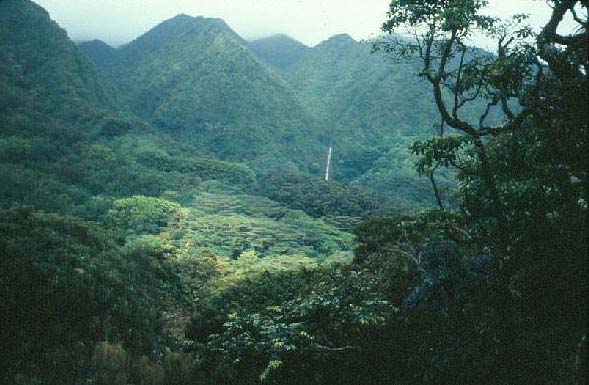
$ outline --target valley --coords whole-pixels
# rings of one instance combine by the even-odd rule
[[[496,55],[463,44],[459,30],[477,22],[480,3],[465,11],[456,1],[442,6],[457,11],[434,15],[441,18],[464,17],[454,35],[430,37],[439,57],[425,61],[413,50],[402,60],[395,56],[394,27],[382,26],[388,37],[363,42],[341,33],[311,47],[283,34],[247,41],[221,19],[181,14],[164,21],[128,43],[115,48],[99,40],[73,42],[44,8],[29,0],[0,0],[0,315],[0,382],[8,385],[81,384],[112,385],[315,384],[386,385],[472,383],[483,377],[491,384],[524,384],[534,374],[538,384],[571,383],[575,349],[587,318],[577,311],[586,298],[586,128],[582,97],[568,98],[567,89],[586,86],[586,73],[573,83],[559,76],[552,63],[538,64],[532,33],[519,31],[511,41],[519,47]],[[401,2],[392,2],[389,19],[418,11]],[[328,149],[333,149],[329,181],[324,178]],[[567,63],[585,60],[578,52],[565,57]],[[439,104],[455,103],[444,117]],[[550,375],[538,372],[539,367],[551,368]]]

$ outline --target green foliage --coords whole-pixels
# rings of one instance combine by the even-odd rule
[[[385,155],[392,150],[406,152],[412,140],[407,137],[427,135],[436,116],[427,88],[423,82],[407,81],[414,68],[411,64],[390,65],[381,54],[370,55],[370,43],[355,41],[347,35],[337,35],[308,50],[305,55],[286,71],[284,77],[301,97],[307,109],[319,118],[324,128],[324,139],[334,146],[333,173],[336,179],[360,179],[361,183],[380,188],[389,177],[410,176],[380,190],[394,197],[412,179],[416,179],[410,164],[392,163]],[[380,173],[372,172],[371,183],[361,177],[377,166],[380,157]],[[412,201],[416,191],[412,185],[407,196]],[[429,194],[417,193],[428,198]],[[382,168],[390,172],[383,173]]]
[[[115,385],[125,385],[128,383],[127,374],[128,358],[127,353],[120,344],[112,345],[105,342],[101,342],[96,345],[92,360],[92,361],[96,369],[95,383],[102,385],[112,384]]]
[[[112,47],[102,41],[98,40],[94,40],[90,41],[85,41],[77,44],[81,51],[95,63],[98,68],[106,67],[114,58],[116,54],[116,50]]]
[[[431,83],[437,96],[436,103],[444,123],[460,132],[460,136],[444,133],[442,124],[438,137],[413,144],[413,152],[419,156],[417,171],[432,178],[438,166],[453,168],[457,171],[459,211],[448,213],[437,210],[426,217],[425,238],[410,241],[409,254],[421,270],[420,281],[406,301],[407,330],[401,332],[399,342],[408,349],[405,364],[410,374],[407,384],[417,381],[425,383],[472,382],[479,378],[492,376],[492,383],[554,383],[571,382],[573,353],[579,335],[586,332],[586,318],[576,312],[585,302],[587,288],[586,191],[581,182],[586,174],[586,160],[581,162],[580,151],[586,151],[587,138],[586,95],[572,97],[572,90],[587,83],[587,75],[578,69],[586,60],[570,53],[579,49],[575,43],[566,42],[562,50],[548,47],[561,38],[555,33],[548,38],[545,32],[557,26],[566,12],[577,6],[587,7],[575,1],[554,3],[552,18],[534,46],[530,29],[522,24],[526,18],[518,15],[506,23],[491,19],[482,13],[483,1],[396,1],[391,4],[385,31],[391,32],[403,27],[417,27],[419,41],[402,44],[391,43],[386,48],[403,56],[420,53],[423,64],[420,74]],[[499,43],[497,55],[481,55],[465,47],[465,39],[480,27]],[[461,107],[479,97],[489,102],[475,125],[459,115]],[[487,125],[486,119],[492,106],[500,106],[502,117],[498,125]],[[586,42],[587,37],[581,33],[571,39]],[[519,98],[520,108],[513,107],[511,98]],[[409,246],[398,240],[396,248]],[[546,65],[538,62],[537,56],[544,58]],[[498,367],[505,368],[500,374],[494,370]],[[467,359],[477,354],[476,362]],[[446,90],[454,96],[445,98]],[[573,70],[561,72],[563,66]]]
[[[336,146],[332,168],[335,179],[358,182],[391,197],[402,196],[396,204],[408,208],[417,202],[421,205],[431,205],[432,201],[426,183],[418,180],[411,166],[408,149],[413,137],[422,137],[429,132],[436,113],[424,82],[407,82],[414,65],[398,65],[392,70],[381,55],[370,55],[370,44],[356,42],[342,34],[311,49],[284,37],[264,39],[247,44],[219,20],[180,16],[163,23],[130,44],[116,51],[107,65],[101,65],[102,71],[119,89],[130,109],[148,120],[174,140],[190,144],[203,152],[211,153],[223,159],[245,161],[258,173],[266,174],[289,169],[316,174],[321,172],[324,154],[328,144]],[[164,154],[149,153],[144,159],[154,161]],[[280,73],[284,80],[259,61],[261,60]],[[102,49],[89,47],[91,56]],[[391,86],[375,87],[383,82]]]
[[[236,258],[244,252],[254,251],[263,257],[293,255],[323,257],[342,251],[350,251],[353,239],[352,235],[340,230],[320,219],[315,219],[300,211],[288,209],[268,199],[254,196],[231,194],[224,192],[203,192],[194,197],[193,206],[178,225],[174,229],[171,235],[172,242],[185,248],[192,254],[212,253],[225,258]]]
[[[459,164],[459,167],[466,167],[467,161],[460,159],[464,153],[463,149],[469,144],[470,139],[466,136],[452,135],[445,135],[447,136],[433,138],[426,141],[418,141],[413,144],[411,149],[414,154],[420,156],[419,160],[416,163],[416,169],[420,175],[428,175],[433,172],[436,168],[440,166],[448,168],[448,167]]]
[[[274,69],[282,73],[286,72],[298,62],[307,52],[309,48],[303,44],[285,35],[280,34],[256,40],[249,43],[249,47],[256,56],[262,61],[268,64]]]
[[[133,42],[116,51],[108,66],[102,66],[102,71],[115,84],[132,111],[153,123],[164,131],[207,152],[226,160],[253,161],[269,153],[276,153],[282,159],[293,161],[306,170],[311,170],[319,155],[318,150],[317,126],[282,80],[258,61],[247,48],[247,44],[221,20],[182,15],[164,22]]]
[[[189,332],[192,337],[207,344],[201,346],[207,353],[208,360],[203,363],[203,369],[209,370],[210,382],[245,383],[260,381],[269,383],[298,384],[312,378],[316,383],[327,384],[336,379],[349,383],[337,368],[348,363],[353,366],[372,365],[367,359],[375,348],[368,337],[384,329],[388,319],[395,313],[395,308],[371,292],[357,272],[350,272],[317,270],[263,275],[257,279],[243,282],[225,292],[194,319]],[[209,317],[210,312],[216,315],[213,322]],[[248,302],[241,301],[245,294]]]
[[[369,190],[357,185],[335,181],[327,182],[320,178],[314,178],[307,175],[295,173],[289,173],[284,175],[278,174],[269,174],[260,178],[256,192],[273,200],[285,204],[294,209],[302,210],[313,217],[343,216],[352,217],[365,217],[375,212],[394,211],[410,206],[410,203],[387,197],[381,193]]]
[[[2,212],[0,245],[2,266],[0,270],[3,314],[11,314],[2,327],[3,355],[2,381],[10,384],[19,373],[29,373],[46,382],[72,380],[83,374],[81,370],[88,359],[89,350],[97,342],[106,338],[120,341],[133,352],[150,352],[157,348],[163,338],[161,312],[164,305],[159,300],[166,280],[168,285],[176,285],[169,275],[170,267],[161,255],[152,255],[140,260],[132,257],[125,251],[121,237],[101,226],[72,217],[64,217],[23,208]]]
[[[166,226],[170,219],[180,208],[178,204],[157,198],[141,196],[135,196],[127,198],[119,199],[113,202],[113,207],[108,214],[108,219],[112,221],[115,225],[130,229],[136,233],[158,233],[162,227]]]

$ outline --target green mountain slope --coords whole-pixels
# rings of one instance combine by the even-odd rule
[[[116,55],[116,49],[112,47],[104,42],[100,40],[92,40],[78,43],[79,48],[91,61],[95,63],[98,68],[101,68],[110,65],[114,59]]]
[[[110,105],[109,95],[93,71],[91,62],[78,52],[78,47],[67,38],[66,32],[50,21],[47,12],[32,2],[13,0],[0,2],[0,40],[1,48],[0,63],[1,69],[0,73],[1,81],[5,88],[0,94],[2,109],[17,108],[21,106],[30,107],[34,103],[37,108],[41,107],[46,112],[69,110],[73,114],[82,110],[89,104],[104,108]],[[34,89],[35,92],[18,91]],[[67,103],[66,107],[61,103]]]
[[[338,256],[349,259],[353,236],[334,225],[263,198],[242,193],[255,184],[255,172],[246,164],[221,160],[189,141],[174,140],[117,102],[124,99],[110,83],[41,7],[28,0],[4,0],[0,2],[0,268],[0,313],[8,315],[0,331],[0,380],[1,384],[111,382],[109,369],[97,363],[113,342],[134,357],[162,357],[184,337],[171,337],[180,314],[189,315],[219,274],[228,282],[239,280],[243,271],[287,270],[300,267],[315,268],[323,257]],[[239,39],[229,34],[213,35],[204,57],[221,66],[233,66],[246,59],[253,76],[235,72],[243,81],[276,90],[278,103],[287,104],[281,91],[286,85],[250,55],[241,55]],[[255,125],[266,119],[283,118],[276,112],[267,111],[270,117],[243,114],[243,121]],[[260,130],[254,138],[282,147],[285,154],[293,142],[263,137]],[[241,141],[239,120],[232,122],[233,134]],[[121,59],[132,60],[132,46],[122,54]],[[221,119],[223,112],[214,110],[208,118]],[[229,60],[223,59],[226,47],[234,51]],[[243,151],[248,151],[252,143],[245,142]],[[216,75],[230,73],[222,67]],[[175,90],[191,93],[178,85]],[[206,76],[205,66],[198,75]]]
[[[430,127],[436,116],[426,84],[416,81],[410,75],[416,68],[409,64],[392,63],[380,54],[371,54],[371,43],[356,42],[349,35],[341,34],[332,37],[309,50],[286,74],[285,78],[303,98],[309,108],[313,109],[316,113],[344,130],[347,137],[339,139],[345,142],[348,138],[355,141],[360,140],[364,143],[374,146],[395,138],[397,134],[410,135],[419,135]]]
[[[342,34],[334,36],[312,48],[308,48],[287,69],[275,64],[274,58],[290,54],[292,42],[286,42],[281,50],[279,42],[254,44],[259,56],[281,73],[303,102],[306,109],[319,119],[326,132],[327,140],[334,148],[332,173],[335,179],[353,181],[358,184],[419,205],[428,205],[432,203],[429,182],[419,178],[413,168],[413,160],[409,151],[411,143],[432,133],[432,127],[439,119],[429,86],[415,78],[416,64],[392,62],[381,53],[371,54],[371,42],[358,42],[348,35]]]
[[[286,83],[257,59],[248,49],[247,44],[221,20],[181,15],[164,22],[118,51],[115,63],[106,72],[114,82],[132,111],[164,130],[224,159],[255,161],[265,158],[274,163],[273,167],[292,161],[308,169],[317,169],[319,159],[318,148],[322,148],[319,129],[315,121],[302,107]]]
[[[198,180],[216,179],[230,183],[252,183],[253,173],[247,166],[228,163],[197,151],[189,145],[180,145],[161,136],[147,123],[114,107],[114,102],[118,97],[96,71],[93,65],[42,8],[27,0],[10,0],[0,3],[0,99],[0,173],[4,182],[0,187],[1,204],[5,207],[20,203],[52,211],[87,213],[85,205],[94,195],[123,196],[133,194],[158,195],[164,191],[196,188]]]
[[[259,59],[267,63],[279,72],[283,73],[288,70],[300,60],[307,52],[310,48],[284,34],[280,34],[264,38],[255,40],[249,43],[249,47]]]
[[[411,66],[392,66],[381,57],[370,55],[370,45],[356,42],[347,35],[336,36],[311,49],[285,36],[266,38],[248,44],[221,20],[180,15],[162,23],[134,41],[116,51],[114,60],[107,66],[98,63],[106,77],[117,86],[121,99],[131,111],[152,123],[173,140],[189,143],[204,152],[231,161],[245,161],[259,173],[288,172],[295,170],[317,174],[322,172],[328,145],[335,147],[332,169],[335,178],[346,181],[358,181],[363,185],[395,195],[400,192],[405,201],[423,201],[420,195],[429,195],[427,183],[419,180],[413,171],[407,148],[414,139],[429,131],[437,116],[430,104],[428,89],[423,84],[407,84]]]

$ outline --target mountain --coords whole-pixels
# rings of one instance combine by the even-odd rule
[[[2,55],[0,55],[0,75],[2,84],[6,87],[0,95],[3,108],[16,108],[25,107],[35,103],[37,107],[49,112],[63,111],[62,103],[66,103],[70,114],[91,104],[100,107],[107,107],[111,105],[111,100],[107,90],[102,85],[89,60],[81,54],[75,44],[68,39],[66,32],[49,19],[49,16],[45,10],[32,2],[15,0],[0,1],[0,44]],[[34,93],[26,92],[34,88]]]
[[[411,77],[416,66],[406,64],[392,63],[381,54],[371,54],[371,43],[357,42],[347,34],[334,36],[312,48],[285,74],[285,78],[306,102],[306,106],[325,119],[342,128],[351,141],[365,143],[373,147],[399,135],[418,136],[430,128],[437,115],[431,103],[429,87]]]
[[[158,195],[167,189],[179,189],[185,184],[193,188],[196,184],[193,179],[207,180],[212,179],[234,183],[251,183],[253,172],[246,166],[221,161],[209,155],[200,153],[193,147],[168,140],[158,133],[150,124],[135,116],[116,103],[119,98],[115,91],[96,70],[95,66],[67,36],[66,32],[53,22],[45,10],[28,0],[8,0],[0,2],[0,124],[0,175],[3,182],[0,186],[0,207],[18,203],[52,211],[87,213],[85,206],[92,197],[100,195],[118,197],[130,194]]]
[[[76,46],[42,8],[27,0],[11,0],[0,3],[0,99],[0,175],[5,183],[0,186],[0,207],[9,207],[17,202],[51,212],[68,213],[90,218],[102,217],[114,200],[131,195],[159,196],[165,193],[186,201],[208,181],[214,180],[230,189],[254,191],[257,195],[295,196],[279,190],[251,186],[276,178],[256,179],[256,175],[304,172],[321,173],[328,127],[320,127],[318,119],[306,110],[290,86],[249,51],[246,43],[218,19],[194,18],[182,15],[163,23],[135,41],[114,51],[98,41]],[[307,198],[322,193],[321,202],[334,210],[313,210],[302,207],[310,214],[336,212],[341,215],[361,215],[364,209],[342,209],[347,191],[344,183],[326,194],[317,188],[306,192]],[[107,66],[92,65],[87,55],[98,50],[113,58]],[[302,208],[289,198],[281,199],[282,204]]]
[[[415,194],[416,177],[409,159],[408,146],[414,139],[428,133],[437,116],[427,87],[413,80],[408,84],[414,69],[409,65],[393,65],[380,56],[370,54],[370,44],[355,42],[348,34],[337,35],[311,49],[283,34],[247,43],[219,19],[180,15],[162,23],[130,43],[116,50],[113,60],[106,66],[94,57],[100,70],[117,88],[117,93],[130,111],[153,124],[163,133],[176,140],[196,146],[201,152],[232,161],[245,161],[260,173],[294,170],[319,174],[324,166],[324,159],[328,145],[334,146],[333,173],[340,180],[353,181],[394,194],[402,187],[410,190],[403,197],[413,200],[414,195],[430,195],[422,192]],[[420,190],[427,190],[427,182],[417,181]],[[391,180],[390,175],[397,177],[393,183],[383,183],[383,179]]]
[[[100,68],[107,66],[111,63],[114,59],[116,55],[116,49],[112,47],[104,42],[100,40],[92,40],[78,43],[79,49]]]
[[[359,184],[424,204],[430,204],[430,189],[427,182],[416,177],[409,149],[411,143],[430,134],[439,117],[428,85],[412,76],[417,70],[415,64],[394,63],[382,54],[371,54],[371,43],[356,41],[347,34],[336,35],[305,51],[289,68],[277,67],[273,60],[266,60],[267,64],[274,67],[297,94],[306,109],[319,119],[328,136],[327,141],[334,147],[333,172],[336,178],[355,181]],[[281,49],[280,45],[259,44],[258,51],[268,47],[268,51],[258,52],[259,58],[288,56],[290,49],[288,45]]]
[[[412,65],[391,63],[381,56],[371,54],[370,44],[357,42],[347,34],[336,35],[311,49],[283,34],[247,43],[222,20],[179,15],[160,24],[130,43],[114,50],[98,41],[81,44],[80,48],[96,65],[106,84],[112,84],[118,105],[148,122],[171,141],[191,145],[200,153],[234,162],[244,162],[260,174],[300,172],[319,175],[323,169],[328,145],[334,147],[332,173],[336,179],[399,196],[407,202],[430,203],[429,183],[416,177],[408,148],[413,141],[429,133],[437,115],[427,86],[410,76],[415,69]]]
[[[484,140],[484,158],[469,144],[457,155],[460,209],[415,211],[427,203],[427,183],[415,178],[407,148],[412,139],[424,138],[434,116],[424,104],[423,84],[408,77],[411,64],[390,63],[347,35],[338,35],[281,63],[279,45],[257,45],[258,53],[220,20],[180,16],[165,22],[127,46],[114,50],[95,40],[77,47],[43,9],[28,0],[0,0],[0,315],[0,384],[131,384],[176,385],[247,384],[320,385],[472,383],[483,377],[490,384],[584,384],[583,358],[586,351],[586,315],[581,312],[587,300],[586,189],[587,118],[582,94],[571,92],[572,80],[546,69],[546,78],[539,83],[540,103],[530,103],[529,118],[521,128]],[[334,179],[324,180],[317,156],[328,144],[334,148]],[[564,63],[578,69],[584,59],[580,49]],[[433,156],[454,154],[442,144]],[[286,53],[294,44],[283,40]],[[485,77],[486,68],[471,75]]]
[[[294,39],[284,34],[279,34],[264,38],[255,40],[249,43],[250,50],[261,60],[267,63],[279,72],[283,73],[288,70],[300,60],[310,48]]]
[[[110,67],[103,71],[118,87],[118,91],[132,112],[154,124],[162,130],[177,138],[198,146],[205,151],[229,160],[255,162],[273,167],[292,162],[307,170],[318,170],[320,152],[324,147],[316,120],[306,112],[290,87],[276,74],[260,61],[248,48],[248,44],[226,25],[222,20],[180,15],[162,23],[116,52],[116,58]]]

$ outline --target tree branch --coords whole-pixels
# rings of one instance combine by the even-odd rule
[[[452,114],[454,118],[458,118],[457,114],[459,107],[459,95],[462,95],[461,88],[461,80],[462,72],[464,64],[464,60],[466,51],[466,46],[462,44],[462,50],[458,69],[457,70],[457,74],[456,83],[454,89],[454,105]]]

